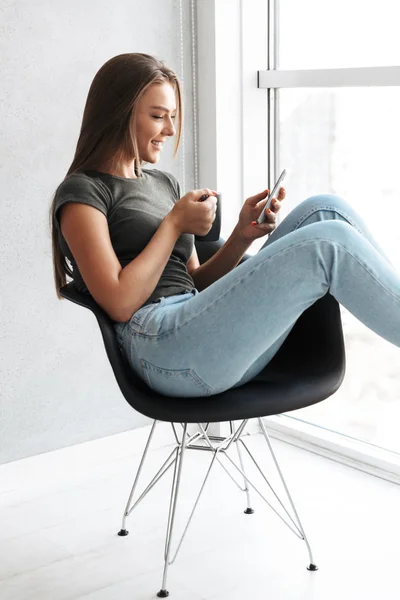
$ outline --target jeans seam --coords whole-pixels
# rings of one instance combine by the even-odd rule
[[[353,227],[363,236],[363,233],[358,227],[355,222],[353,222],[350,216],[342,210],[334,206],[328,206],[330,205],[322,206],[320,205],[312,209],[311,209],[297,221],[294,227],[291,231],[292,232],[299,228],[302,223],[313,214],[322,210],[332,211],[340,215]]]
[[[211,395],[214,389],[206,383],[198,374],[195,370],[191,368],[177,369],[169,369],[156,365],[145,359],[141,358],[140,361],[140,365],[144,376],[150,388],[152,386],[150,377],[149,372],[152,370],[157,370],[163,374],[164,372],[169,373],[173,376],[185,373],[191,374],[190,375],[192,382],[209,395]],[[150,367],[149,369],[148,364]]]

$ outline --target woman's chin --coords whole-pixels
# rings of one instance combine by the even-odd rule
[[[156,164],[160,159],[160,154],[159,152],[157,153],[150,153],[143,157],[142,158],[143,161],[147,163]]]

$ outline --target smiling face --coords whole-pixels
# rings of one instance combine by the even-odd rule
[[[168,137],[175,135],[175,130],[174,121],[176,110],[176,100],[175,91],[172,85],[167,82],[150,85],[138,102],[136,107],[134,123],[140,159],[142,161],[154,164],[158,162],[164,143]]]

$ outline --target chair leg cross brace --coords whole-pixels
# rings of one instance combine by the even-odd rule
[[[126,507],[123,517],[122,526],[119,535],[123,536],[129,533],[125,527],[126,519],[137,505],[156,484],[170,468],[174,463],[174,467],[164,554],[164,569],[162,587],[157,596],[166,597],[170,594],[166,589],[166,584],[169,565],[173,564],[178,554],[213,466],[217,460],[229,477],[241,490],[246,492],[247,500],[247,508],[245,513],[250,514],[254,512],[251,506],[249,486],[255,490],[274,512],[296,536],[305,541],[308,550],[310,561],[309,570],[318,570],[313,560],[311,549],[277,460],[274,453],[263,420],[259,418],[260,427],[265,438],[292,509],[295,519],[289,513],[269,482],[245,443],[240,439],[247,422],[243,421],[236,432],[231,421],[230,424],[231,434],[226,437],[209,436],[207,433],[208,423],[205,429],[201,423],[198,424],[199,430],[192,436],[187,431],[187,424],[182,423],[183,430],[181,442],[171,422],[177,444],[156,474],[132,506],[131,504],[150,445],[157,421],[153,423]],[[209,451],[213,453],[212,459],[174,555],[171,561],[171,545],[184,458],[186,449]],[[248,478],[245,472],[243,458],[241,451],[242,444],[272,492],[294,527],[279,513]],[[244,481],[244,488],[240,485],[221,461],[220,457],[225,456],[242,476]],[[239,457],[240,467],[228,456],[227,451],[235,441]],[[204,441],[206,445],[195,444],[199,441]],[[212,441],[219,443],[213,445]]]

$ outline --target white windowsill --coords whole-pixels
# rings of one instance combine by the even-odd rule
[[[264,418],[264,422],[271,437],[281,440],[356,469],[400,485],[400,455],[365,442],[308,423],[287,415],[278,415]]]

